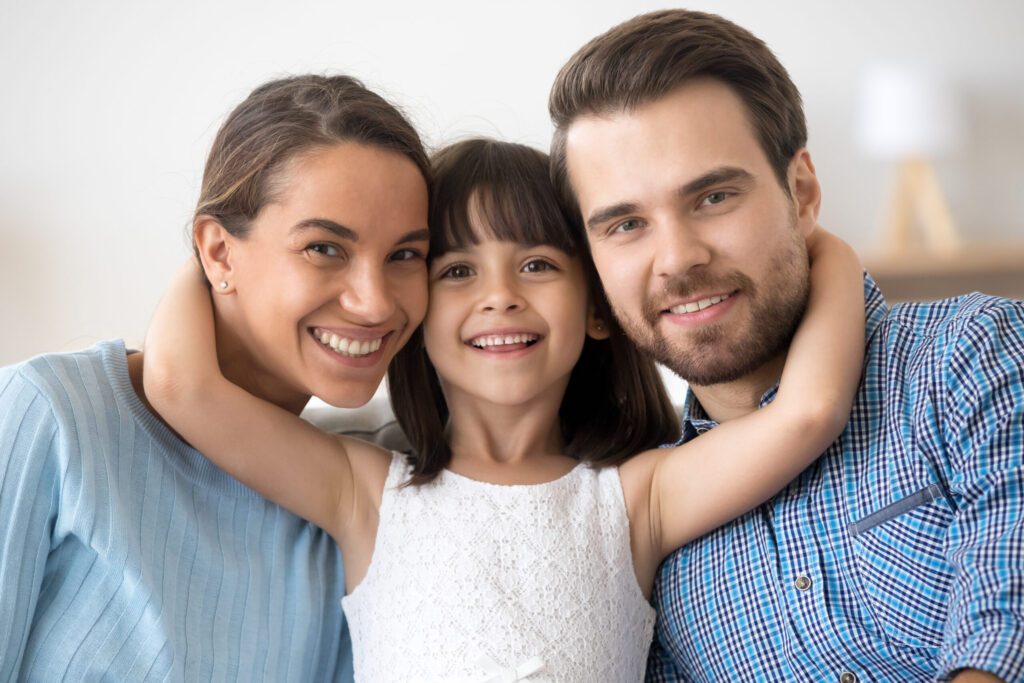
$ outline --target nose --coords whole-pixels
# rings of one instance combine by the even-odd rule
[[[361,263],[354,263],[339,298],[342,308],[359,322],[366,325],[380,324],[390,319],[396,310],[396,300],[389,281],[382,265],[365,261]]]
[[[494,273],[482,279],[483,291],[480,298],[479,307],[481,311],[486,312],[506,313],[522,310],[525,305],[525,301],[521,295],[516,278],[510,274],[504,273]]]
[[[710,261],[712,252],[706,236],[702,235],[696,227],[682,220],[670,220],[659,226],[654,263],[655,275],[669,279],[685,275],[693,268],[707,265]]]

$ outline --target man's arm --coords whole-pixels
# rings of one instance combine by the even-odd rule
[[[17,680],[31,627],[50,547],[50,531],[58,500],[58,475],[56,458],[52,457],[59,431],[49,405],[36,388],[15,369],[0,370],[0,681]]]
[[[942,419],[951,476],[950,487],[960,498],[956,517],[949,530],[946,554],[955,571],[940,659],[940,674],[959,682],[993,680],[978,673],[985,672],[1007,681],[1024,680],[1024,302],[1003,301],[990,303],[967,321],[955,344],[948,350],[944,372],[946,383]]]
[[[1002,679],[989,673],[972,669],[968,670],[963,670],[954,676],[951,683],[1004,683]]]

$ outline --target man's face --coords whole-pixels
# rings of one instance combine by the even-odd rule
[[[716,80],[702,79],[687,83],[665,97],[628,112],[583,117],[572,123],[567,136],[567,160],[570,180],[580,205],[593,257],[614,312],[628,334],[640,348],[693,384],[705,386],[738,380],[783,354],[806,305],[809,269],[804,239],[816,223],[818,189],[809,155],[801,151],[790,165],[789,183],[794,199],[782,188],[758,142],[741,99],[729,88]]]

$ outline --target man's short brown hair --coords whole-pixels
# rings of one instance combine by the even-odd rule
[[[727,84],[742,99],[760,144],[783,188],[788,194],[787,169],[794,154],[806,145],[807,133],[800,95],[785,69],[765,44],[752,33],[717,15],[677,9],[648,13],[633,18],[592,39],[572,56],[556,77],[549,99],[549,112],[556,127],[551,150],[551,175],[556,188],[570,207],[578,207],[568,176],[566,158],[566,135],[571,124],[580,116],[627,112],[665,96],[693,78],[711,77]]]

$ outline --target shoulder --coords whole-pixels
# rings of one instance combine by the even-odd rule
[[[901,303],[893,306],[882,325],[887,330],[897,329],[914,332],[924,337],[931,338],[960,334],[967,329],[990,327],[997,323],[1007,334],[1024,335],[1024,302],[978,293],[973,293],[962,296],[930,302]]]
[[[97,393],[108,395],[112,392],[114,381],[110,372],[118,366],[118,358],[127,378],[124,345],[119,340],[101,343],[88,349],[76,352],[43,354],[0,370],[0,391],[5,390],[9,383],[31,389],[42,400],[57,408],[64,404],[87,402],[91,398],[96,399]]]
[[[945,365],[963,348],[998,345],[1018,354],[1024,345],[1024,302],[977,293],[931,302],[903,303],[893,306],[875,328],[868,342],[869,363],[904,364],[900,369],[901,376],[915,366],[923,369],[934,368],[937,363]]]
[[[104,377],[101,360],[104,351],[96,347],[85,352],[41,355],[20,363],[0,369],[0,479],[11,477],[28,482],[42,477],[48,480],[65,477],[70,454],[78,452],[81,439],[96,433],[104,433],[105,421],[102,395],[110,393],[110,383]]]
[[[19,364],[0,369],[0,415],[4,416],[1,428],[5,435],[30,429],[51,430],[59,434],[59,444],[70,449],[83,438],[99,433],[107,433],[119,414],[118,403],[125,399],[119,397],[123,390],[119,383],[129,386],[124,347],[118,340],[99,344],[83,351],[40,355]],[[116,376],[119,367],[123,375],[120,382]]]

